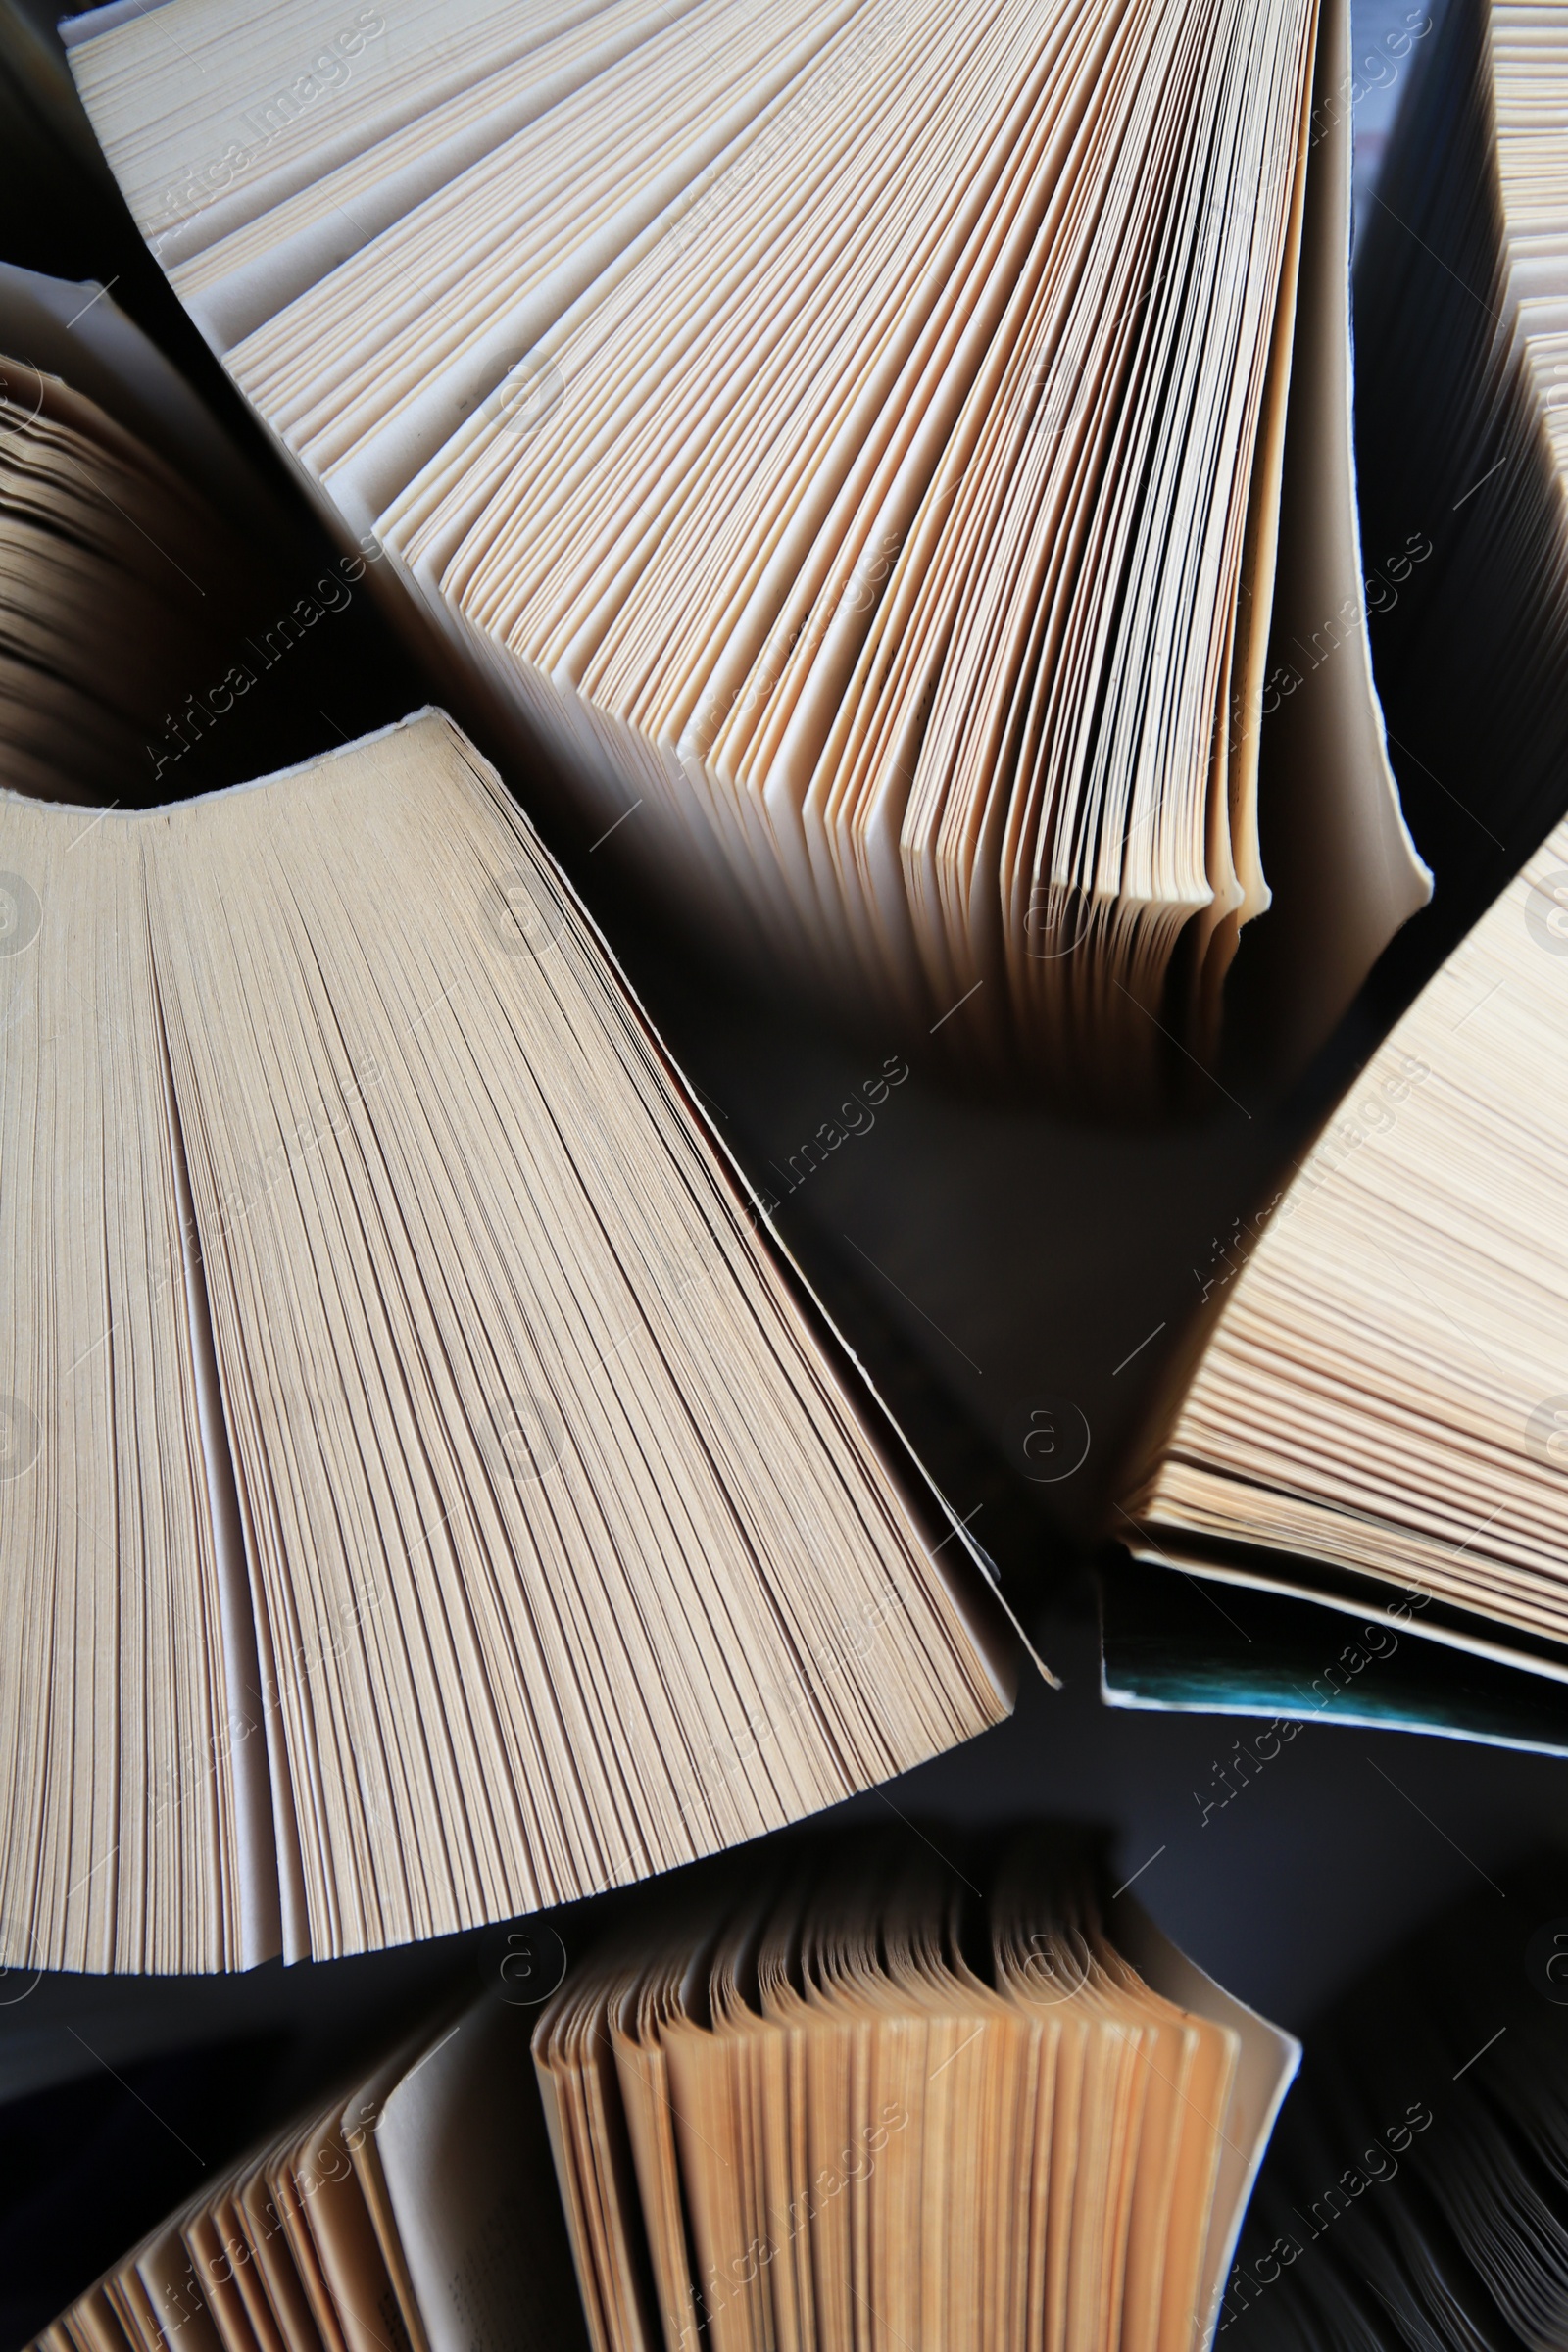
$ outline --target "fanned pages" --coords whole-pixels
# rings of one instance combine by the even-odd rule
[[[1205,2352],[1251,2181],[1299,2054],[1297,2043],[1210,1983],[1120,1896],[1104,1905],[1088,1856],[1065,1833],[1026,1829],[967,1862],[983,1888],[946,1867],[924,1836],[795,1838],[637,1893],[541,2006],[515,2001],[516,1984],[425,2021],[397,2051],[228,2169],[70,2308],[39,2342],[51,2352],[158,2352],[173,2334],[210,2352],[680,2352],[709,2340],[721,2352]]]
[[[1293,1182],[1253,1218],[1227,1263],[1228,1303],[1138,1499],[1141,1551],[1359,1607],[1381,1605],[1440,1640],[1568,1680],[1568,1572],[1559,1523],[1568,1369],[1558,1338],[1567,1287],[1557,1173],[1563,1143],[1550,1081],[1568,1009],[1568,826],[1540,837],[1561,810],[1568,743],[1568,531],[1558,374],[1568,370],[1568,192],[1558,124],[1568,94],[1568,17],[1561,9],[1453,0],[1419,66],[1367,233],[1358,299],[1370,360],[1368,496],[1382,513],[1438,517],[1386,571],[1388,675],[1408,770],[1422,785],[1421,832],[1442,850],[1453,930],[1533,851],[1375,1055]],[[1389,435],[1390,403],[1420,379],[1441,348],[1447,371],[1431,416],[1406,402],[1408,436]]]
[[[1554,0],[1522,6],[1454,0],[1409,61],[1411,81],[1357,251],[1359,433],[1366,539],[1377,613],[1379,675],[1413,821],[1460,923],[1472,920],[1563,814],[1568,753],[1568,181],[1562,126],[1568,103],[1568,19]]]
[[[166,461],[86,396],[19,356],[0,357],[0,787],[88,806],[141,800],[154,779],[156,752],[192,677],[221,673],[243,614],[233,586],[253,567],[247,544]],[[0,275],[0,325],[36,347],[31,309]]]
[[[358,666],[363,611],[343,626],[368,564],[362,553],[322,563],[318,533],[242,456],[184,379],[100,285],[73,283],[0,264],[0,789],[89,808],[141,808],[285,765],[344,725],[318,706],[328,696],[340,715],[382,718],[387,707]]]
[[[1128,1923],[1148,1971],[1142,1978],[1118,1948],[1082,1860],[1061,1839],[1022,1834],[990,1865],[965,1841],[966,1864],[990,1882],[982,1891],[944,1867],[930,1842],[857,1841],[784,1856],[634,1919],[576,1972],[542,2018],[534,2044],[594,2352],[681,2352],[708,2337],[723,2352],[858,2344],[869,2352],[1080,2352],[1092,2346],[1197,2352],[1206,2343],[1251,2179],[1298,2054],[1295,2044],[1217,1990],[1140,1919]]]
[[[1560,1172],[1565,1140],[1550,1073],[1568,1018],[1567,826],[1559,828],[1396,1027],[1293,1182],[1255,1221],[1255,1240],[1144,1492],[1129,1504],[1144,1551],[1298,1584],[1325,1568],[1373,1578],[1407,1618],[1437,1602],[1553,1644],[1568,1644],[1568,1568],[1562,1541],[1562,1471],[1568,1377],[1561,1337],[1568,1300]]]
[[[263,539],[275,539],[280,517],[208,407],[158,347],[98,283],[65,281],[0,262],[0,348],[43,374],[63,379],[168,465],[232,525],[242,523]],[[12,402],[25,413],[34,403],[12,392]]]
[[[1258,843],[1258,752],[1316,54],[1342,79],[1348,15],[1305,0],[987,0],[956,15],[929,0],[587,0],[524,22],[491,4],[392,0],[341,26],[318,0],[243,18],[230,0],[175,0],[73,31],[72,67],[132,211],[193,316],[332,515],[387,552],[440,640],[566,778],[581,815],[742,952],[860,1017],[893,1005],[967,1054],[1122,1108],[1158,1102],[1210,1048],[1238,928],[1269,905]],[[1303,853],[1309,895],[1331,867],[1350,900],[1312,996],[1315,1039],[1426,888],[1392,801],[1358,609],[1357,655],[1329,698],[1336,795]],[[1299,597],[1358,592],[1349,464],[1344,271],[1348,144],[1341,123],[1312,168],[1332,190],[1318,217],[1301,463],[1336,519],[1332,549],[1304,548]],[[1375,835],[1387,854],[1369,882],[1343,855]]]
[[[1568,2231],[1560,2202],[1568,2093],[1561,2012],[1568,1866],[1559,1846],[1432,1919],[1335,2002],[1312,2033],[1300,2083],[1267,2156],[1219,2322],[1227,2352],[1333,2352],[1395,2345],[1429,2352],[1488,2352],[1495,2345],[1550,2352],[1568,2337]]]
[[[164,2352],[174,2339],[205,2352],[587,2352],[583,2326],[528,2046],[532,2015],[490,1996],[427,2023],[371,2073],[335,2092],[223,2172],[75,2302],[38,2341],[51,2352]]]
[[[6,799],[0,806],[0,1249],[11,1275],[0,1338],[0,1947],[6,1965],[171,1970],[250,1963],[276,1946],[278,1924],[260,1740],[261,1701],[243,1562],[226,1544],[226,1458],[190,1308],[201,1275],[182,1206],[139,859],[122,821]]]
[[[1011,1636],[961,1533],[928,1552],[918,1476],[765,1240],[605,953],[521,817],[448,721],[430,714],[299,771],[138,818],[0,802],[3,1218],[22,1287],[0,1336],[8,1439],[0,1504],[8,1634],[0,1648],[6,1959],[73,1968],[231,1966],[284,1948],[326,1955],[444,1933],[653,1873],[832,1803],[986,1728],[1011,1703]]]

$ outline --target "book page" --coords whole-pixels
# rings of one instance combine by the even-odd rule
[[[220,1606],[226,1711],[218,1735],[230,1758],[233,1779],[240,1905],[240,1966],[254,1966],[282,1949],[277,1838],[280,1830],[293,1844],[293,1822],[275,1818],[268,1750],[269,1734],[252,1595],[252,1574],[244,1544],[240,1510],[223,1413],[208,1299],[167,1047],[159,1032],[168,1140],[179,1224],[184,1296],[203,1462],[212,1521],[215,1571]]]
[[[1183,2009],[1227,2028],[1240,2036],[1240,2056],[1224,2127],[1213,2206],[1199,2285],[1194,2352],[1205,2352],[1212,2341],[1221,2298],[1248,2205],[1278,2112],[1301,2060],[1300,2042],[1228,1993],[1179,1951],[1132,1899],[1123,1894],[1111,1908],[1115,1944],[1154,1991]]]
[[[376,2144],[413,2288],[425,2322],[430,2352],[573,2352],[586,2338],[530,2048],[536,2011],[486,1995],[416,2063],[384,2103]]]
[[[1260,960],[1276,993],[1277,1051],[1283,1064],[1298,1067],[1323,1042],[1395,934],[1431,898],[1432,880],[1404,824],[1372,674],[1355,484],[1349,312],[1350,154],[1348,111],[1334,100],[1349,65],[1348,0],[1326,0],[1313,107],[1268,675],[1262,693],[1260,808],[1264,866],[1274,895]]]

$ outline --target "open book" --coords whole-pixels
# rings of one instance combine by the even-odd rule
[[[391,0],[344,20],[321,0],[247,15],[235,0],[102,9],[67,27],[77,84],[133,214],[192,315],[340,529],[387,553],[429,645],[531,741],[549,743],[580,815],[743,952],[855,1013],[893,1005],[970,1058],[1028,1058],[1059,1087],[1122,1106],[1158,1100],[1211,1044],[1238,930],[1279,895],[1292,1052],[1315,1046],[1429,884],[1402,825],[1370,679],[1349,433],[1348,119],[1312,106],[1345,78],[1348,7],[1305,0],[987,0],[958,14],[933,0],[586,0],[521,16],[497,0]],[[1337,657],[1294,702],[1269,652],[1271,617]],[[1258,839],[1274,800],[1279,865],[1265,876]]]
[[[1208,2342],[1248,2195],[1299,2049],[1180,1956],[1123,1896],[1102,1913],[1091,1871],[1066,1839],[1025,1831],[984,1863],[964,1844],[977,1888],[913,1838],[802,1841],[639,1897],[542,2009],[508,2005],[505,1995],[439,2018],[392,2057],[198,2196],[45,2331],[42,2352],[160,2352],[172,2316],[202,2352],[489,2352],[591,2344],[594,2352],[797,2352],[855,2343],[869,2352],[973,2352],[1117,2344],[1127,2352],[1201,2352]]]
[[[1568,101],[1568,19],[1555,0],[1520,9],[1487,0],[1446,6],[1436,30],[1409,59],[1410,83],[1357,251],[1358,446],[1369,566],[1419,530],[1434,552],[1408,574],[1371,580],[1379,681],[1417,835],[1441,876],[1436,918],[1466,927],[1564,813],[1568,751],[1568,531],[1563,524],[1568,477],[1568,199],[1561,129]]]
[[[1568,1250],[1560,1183],[1565,1130],[1554,1078],[1568,1022],[1568,825],[1557,825],[1398,1022],[1298,1172],[1234,1237],[1212,1306],[1224,1307],[1187,1396],[1166,1428],[1124,1533],[1145,1557],[1310,1595],[1568,1683],[1568,1569],[1561,1534],[1568,1423]],[[1447,13],[1390,158],[1391,202],[1424,194],[1407,226],[1423,251],[1462,250],[1483,301],[1460,281],[1467,320],[1446,432],[1466,476],[1429,466],[1427,495],[1453,488],[1461,521],[1419,593],[1418,627],[1466,665],[1470,731],[1451,727],[1434,799],[1465,794],[1451,819],[1483,867],[1506,841],[1538,841],[1544,809],[1561,807],[1568,741],[1568,477],[1559,372],[1568,370],[1568,202],[1556,125],[1568,97],[1568,17],[1558,10],[1488,12],[1470,0]],[[1463,126],[1451,167],[1433,170],[1433,121],[1452,114]],[[1518,604],[1465,593],[1469,584],[1513,578]],[[1475,732],[1499,694],[1511,708],[1482,751]],[[1510,1730],[1492,1703],[1449,1719]],[[1395,335],[1384,332],[1381,366],[1396,368]],[[1367,267],[1392,267],[1381,232]],[[1415,298],[1400,318],[1431,320]],[[1433,690],[1454,699],[1440,663]]]
[[[135,808],[245,780],[402,712],[366,657],[371,620],[363,554],[333,555],[296,500],[265,478],[186,380],[100,283],[67,281],[0,262],[0,786],[48,801]]]
[[[255,538],[216,504],[233,478],[204,462],[222,444],[201,407],[165,363],[140,400],[127,396],[129,364],[158,357],[117,313],[92,319],[94,292],[0,265],[0,786],[93,807],[138,794],[152,778],[149,748],[163,740],[192,677],[220,674],[251,611],[234,586],[256,567]],[[148,435],[160,415],[176,416],[184,449],[178,460]],[[78,323],[87,330],[80,349],[66,342]],[[73,382],[48,370],[70,361]]]
[[[534,2045],[596,2352],[686,2352],[706,2335],[725,2352],[862,2342],[878,2351],[1109,2343],[1131,2352],[1195,2352],[1206,2342],[1255,2169],[1299,2051],[1175,1952],[1123,1895],[1103,1915],[1093,1876],[1068,1842],[1022,1831],[986,1858],[966,1837],[962,1877],[914,1838],[784,1855],[704,1899],[650,1903],[570,1977],[542,2018]]]
[[[1126,1541],[1144,1557],[1319,1597],[1568,1683],[1568,1567],[1562,1541],[1564,1464],[1568,1461],[1568,1248],[1560,1176],[1568,1142],[1553,1073],[1568,1025],[1568,825],[1560,826],[1396,1027],[1292,1183],[1242,1233],[1222,1314],[1142,1489],[1127,1504]]]
[[[37,2341],[42,2352],[587,2352],[587,2342],[528,2045],[533,2013],[493,1997],[449,2004],[374,2066],[344,2082],[207,2184],[67,2309]]]
[[[1543,1855],[1434,1917],[1338,2000],[1310,2034],[1302,2076],[1267,2156],[1217,2326],[1224,2352],[1344,2352],[1345,2346],[1390,2347],[1392,2352],[1478,2352],[1485,2346],[1553,2347],[1568,2339],[1568,2231],[1563,2211],[1563,2147],[1568,2135],[1568,1861],[1561,1850]]]
[[[1017,1643],[990,1583],[760,1222],[571,893],[499,785],[445,717],[428,713],[303,769],[137,817],[0,798],[0,1251],[17,1284],[0,1335],[0,1536],[10,1574],[0,1662],[0,1956],[25,1967],[197,1969],[426,1937],[644,1876],[813,1811],[981,1731],[1008,1709]]]

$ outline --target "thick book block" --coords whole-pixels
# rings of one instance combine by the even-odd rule
[[[954,1834],[932,1823],[931,1834],[786,1839],[633,1896],[583,1950],[553,1949],[537,1984],[505,1970],[480,2001],[460,1997],[214,2180],[77,2300],[39,2340],[51,2352],[160,2352],[172,2333],[216,2352],[833,2352],[853,2344],[868,2352],[1207,2352],[1248,2195],[1300,2050],[1173,1949],[1124,1894],[1106,1899],[1080,1842],[1062,1832],[1018,1831],[994,1853],[966,1838],[961,1875],[939,1855]]]
[[[429,713],[300,770],[140,817],[0,801],[3,1241],[22,1283],[0,1334],[8,1451],[0,1493],[7,1629],[0,1650],[3,1954],[20,1965],[175,1969],[363,1949],[498,1919],[659,1871],[830,1804],[985,1729],[1009,1707],[1016,1642],[988,1579],[769,1239],[589,922],[514,805],[449,721]]]
[[[1350,434],[1348,125],[1325,103],[1349,63],[1345,0],[982,0],[956,13],[942,0],[615,0],[519,16],[497,0],[389,0],[344,26],[321,0],[246,15],[230,0],[170,0],[72,22],[71,67],[133,215],[186,306],[334,527],[367,553],[403,622],[518,740],[545,747],[575,815],[730,949],[857,1021],[898,1013],[960,1059],[1123,1112],[1167,1102],[1219,1037],[1223,983],[1242,928],[1271,907],[1288,985],[1268,1023],[1277,1056],[1310,1054],[1430,885],[1402,824],[1370,673]],[[1337,657],[1309,695],[1290,697],[1288,643],[1330,629]]]

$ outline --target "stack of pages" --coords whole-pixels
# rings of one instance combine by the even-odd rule
[[[74,283],[0,262],[0,788],[85,807],[144,808],[289,764],[304,752],[403,710],[366,665],[366,556],[329,554],[307,514],[242,450],[187,380],[99,282]]]
[[[1568,521],[1563,511],[1568,466],[1568,15],[1558,1],[1468,0],[1441,11],[1437,30],[1411,60],[1412,79],[1357,252],[1358,424],[1368,573],[1367,597],[1377,608],[1378,678],[1419,836],[1445,880],[1437,902],[1470,922],[1563,814],[1568,748]],[[1382,559],[1415,532],[1434,553],[1407,576],[1389,574]]]
[[[72,24],[72,69],[134,216],[196,319],[342,530],[385,551],[449,660],[552,754],[590,833],[609,834],[733,946],[857,1015],[887,1007],[1012,1069],[1019,1052],[1060,1089],[1127,1105],[1157,1101],[1212,1043],[1237,932],[1282,888],[1300,946],[1295,1042],[1314,1044],[1429,886],[1401,821],[1372,689],[1364,622],[1303,723],[1278,723],[1281,873],[1263,875],[1258,780],[1277,562],[1293,628],[1358,604],[1346,296],[1349,154],[1341,119],[1308,169],[1310,100],[1344,77],[1347,12],[1295,0],[988,0],[957,15],[926,0],[612,0],[520,19],[489,0],[395,0],[345,24],[319,0],[240,18],[230,0],[171,0]]]
[[[1568,826],[1561,819],[1568,742],[1568,10],[1487,7],[1447,10],[1402,111],[1359,267],[1368,497],[1386,516],[1434,512],[1430,551],[1380,620],[1380,673],[1413,744],[1407,768],[1443,853],[1452,928],[1511,877],[1372,1058],[1308,1155],[1216,1251],[1203,1357],[1117,1528],[1145,1558],[1384,1616],[1466,1654],[1462,1678],[1413,1693],[1413,1720],[1562,1748],[1568,1659],[1568,1567],[1562,1544],[1563,1468],[1568,1461],[1568,1261],[1560,1178],[1568,1135],[1553,1079],[1568,1022]],[[1528,1665],[1547,1687],[1518,1699],[1473,1659]],[[1403,405],[1406,430],[1388,431],[1391,403]]]
[[[1177,1954],[1122,1897],[1103,1924],[1093,1875],[1068,1843],[1037,1833],[1014,1836],[976,1890],[915,1840],[805,1845],[642,1897],[539,2014],[493,1999],[439,2023],[202,2193],[75,2304],[39,2341],[50,2352],[159,2352],[172,2317],[215,2352],[364,2352],[405,2342],[420,2352],[581,2344],[602,2352],[681,2352],[706,2338],[724,2352],[858,2345],[874,2352],[974,2352],[1118,2344],[1130,2352],[1203,2352],[1253,2175],[1299,2050]],[[537,2086],[525,2078],[532,2018]]]
[[[984,1730],[1010,1705],[1015,1642],[989,1580],[780,1256],[567,887],[497,782],[447,719],[431,713],[287,775],[135,817],[0,799],[1,1253],[19,1285],[0,1331],[0,1542],[27,1573],[8,1582],[0,1655],[0,1959],[24,1967],[196,1969],[426,1937],[646,1876],[831,1804]]]
[[[271,2138],[220,2172],[73,2304],[38,2338],[40,2352],[586,2352],[587,2343],[528,2046],[530,2014],[489,1998],[451,2004],[379,2061],[329,2090]]]
[[[1218,1325],[1143,1488],[1129,1499],[1121,1530],[1142,1556],[1282,1590],[1303,1591],[1568,1681],[1568,1568],[1562,1545],[1563,1467],[1568,1458],[1568,1241],[1561,1204],[1568,1127],[1552,1077],[1568,1023],[1568,824],[1553,835],[1398,1024],[1292,1183],[1238,1233]]]
[[[191,677],[221,673],[241,619],[233,585],[255,562],[252,549],[163,458],[87,396],[22,358],[0,358],[0,786],[49,799],[95,806],[139,793],[153,778],[152,749],[164,740]],[[7,279],[24,279],[24,272],[0,272],[0,335],[15,304]],[[69,289],[90,302],[90,289]]]
[[[1218,2319],[1226,2352],[1547,2352],[1568,2340],[1568,2081],[1564,2006],[1568,1999],[1568,1863],[1560,1849],[1517,1870],[1433,1920],[1345,1995],[1312,2033],[1301,2080],[1269,2151]]]

